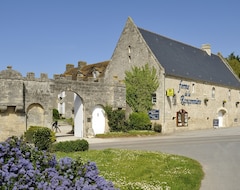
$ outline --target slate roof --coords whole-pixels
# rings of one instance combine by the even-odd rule
[[[159,62],[165,69],[165,74],[177,77],[189,79],[226,86],[237,88],[240,88],[240,82],[233,74],[221,59],[218,55],[211,54],[210,56],[203,50],[162,36],[148,31],[140,28],[138,29],[149,47]]]

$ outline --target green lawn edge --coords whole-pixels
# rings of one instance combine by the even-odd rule
[[[73,159],[77,159],[81,158],[83,162],[91,161],[96,163],[99,171],[99,175],[103,177],[107,180],[112,181],[115,186],[116,187],[122,190],[135,190],[133,189],[144,190],[150,189],[153,190],[157,189],[168,190],[200,190],[201,182],[204,177],[204,173],[201,165],[198,161],[182,156],[150,151],[129,150],[121,149],[107,149],[103,150],[90,150],[82,152],[65,153],[61,152],[55,152],[58,159],[65,157],[69,157]]]

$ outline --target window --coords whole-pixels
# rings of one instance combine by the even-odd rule
[[[195,91],[195,84],[193,82],[192,87],[192,93],[196,92]]]
[[[129,54],[128,58],[130,64],[131,62],[131,56]]]
[[[215,87],[212,87],[212,98],[215,98]]]
[[[155,93],[153,94],[152,95],[152,104],[156,104],[157,98],[156,97],[156,93]]]
[[[229,88],[228,93],[228,99],[230,102],[231,98],[231,90]]]
[[[131,51],[131,46],[129,44],[128,48],[128,52],[130,55]]]

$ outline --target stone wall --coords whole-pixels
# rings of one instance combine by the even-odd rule
[[[93,109],[98,105],[112,105],[113,107],[125,109],[125,88],[122,83],[108,84],[103,80],[98,80],[97,83],[94,79],[82,80],[80,76],[75,82],[68,77],[59,77],[57,74],[54,79],[49,79],[47,74],[41,74],[40,78],[35,78],[35,73],[27,73],[27,77],[24,77],[18,72],[9,67],[7,69],[0,72],[0,85],[1,89],[0,94],[0,118],[1,122],[0,131],[0,142],[10,136],[15,135],[21,136],[30,126],[45,126],[50,128],[52,124],[52,112],[53,108],[57,108],[58,94],[64,91],[69,92],[76,93],[82,100],[84,107],[83,117],[84,125],[83,130],[84,136],[88,136],[91,131],[91,117]]]

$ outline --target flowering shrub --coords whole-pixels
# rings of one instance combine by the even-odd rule
[[[17,190],[26,189],[33,190],[37,189],[44,190],[49,190],[53,189],[58,190],[78,190],[82,189],[87,190],[113,190],[115,189],[112,183],[107,181],[103,178],[98,175],[98,170],[95,163],[89,162],[83,164],[81,160],[79,159],[75,161],[68,157],[60,159],[61,160],[57,161],[55,156],[45,151],[41,151],[28,145],[21,140],[16,137],[11,137],[4,142],[0,143],[0,184],[1,190]]]

